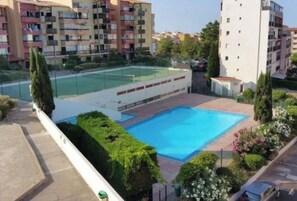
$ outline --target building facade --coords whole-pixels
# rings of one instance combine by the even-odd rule
[[[23,0],[5,0],[0,2],[0,54],[7,56],[10,62],[23,62],[28,68],[29,64],[29,50],[31,47],[39,51],[43,52],[49,64],[58,64],[64,61],[70,55],[76,55],[80,56],[82,60],[91,60],[95,57],[99,56],[106,57],[112,52],[117,51],[122,54],[128,59],[133,58],[135,51],[139,48],[143,50],[150,51],[152,41],[153,25],[153,15],[151,12],[151,4],[138,1],[89,0],[66,0],[61,1],[57,0],[47,1]]]
[[[257,80],[261,72],[265,73],[270,72],[272,75],[281,69],[281,55],[282,39],[287,40],[283,35],[283,8],[272,0],[251,0],[247,1],[241,0],[221,0],[221,7],[220,32],[219,52],[220,56],[220,77],[230,78],[231,83],[234,77],[237,83],[233,83],[237,88],[238,80],[241,80],[241,91],[246,88],[250,88],[255,89]],[[223,92],[224,86],[220,86]],[[233,87],[229,87],[228,90],[232,90]]]
[[[292,42],[291,49],[291,53],[297,53],[297,27],[293,28],[290,28],[289,30],[291,33]]]

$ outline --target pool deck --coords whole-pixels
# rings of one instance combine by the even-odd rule
[[[127,111],[125,113],[138,115],[137,117],[121,124],[123,126],[128,126],[153,116],[163,111],[179,106],[186,106],[197,107],[206,109],[222,111],[235,113],[244,114],[248,115],[248,118],[244,120],[239,124],[231,129],[211,143],[204,149],[215,153],[220,157],[221,148],[223,151],[223,158],[222,162],[224,167],[231,161],[232,155],[232,145],[234,138],[234,134],[238,131],[243,128],[249,128],[258,125],[258,122],[253,120],[253,106],[251,105],[238,103],[234,100],[230,99],[207,96],[196,94],[181,94],[183,95],[176,96],[140,107]],[[168,184],[172,183],[179,171],[180,167],[183,163],[176,161],[163,157],[158,157],[159,164],[163,175]],[[154,189],[154,200],[157,200],[159,190],[162,190],[163,185],[159,184],[155,184]],[[173,190],[173,188],[168,188],[168,196]],[[220,160],[217,165],[220,166]]]

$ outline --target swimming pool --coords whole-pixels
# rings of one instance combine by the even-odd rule
[[[184,162],[205,148],[208,144],[227,131],[248,117],[247,115],[237,114],[203,109],[193,108],[184,106],[180,106],[158,114],[148,119],[125,128],[127,131],[137,139],[156,148],[157,152],[160,156],[168,157],[172,159]]]

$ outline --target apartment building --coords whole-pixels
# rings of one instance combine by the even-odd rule
[[[286,77],[286,71],[290,66],[290,60],[291,52],[292,40],[291,33],[288,27],[289,26],[283,26],[282,33],[281,50],[280,67],[279,72],[278,74],[283,76],[278,78],[282,78],[282,79]]]
[[[146,50],[150,50],[153,26],[152,21],[151,4],[144,3],[137,1],[130,2],[126,1],[118,1],[113,4],[110,0],[57,0],[47,1],[25,0],[7,0],[0,2],[0,53],[8,56],[9,61],[23,62],[28,68],[29,64],[29,51],[30,47],[34,48],[44,53],[46,59],[49,64],[58,64],[64,61],[70,55],[79,55],[84,60],[91,60],[96,56],[108,57],[110,51],[117,51],[121,53],[128,59],[133,58],[134,52],[139,48]],[[131,22],[126,22],[126,12],[127,6],[133,8],[133,12],[129,13]],[[118,16],[117,11],[122,11]],[[125,51],[129,48],[129,52]],[[131,38],[132,40],[125,40]]]
[[[293,53],[297,53],[297,27],[293,28],[290,28],[289,30],[291,33],[292,40],[291,51]]]
[[[118,43],[119,52],[125,55],[126,59],[131,59],[136,51],[147,52],[151,52],[152,47],[152,35],[154,31],[154,15],[152,14],[151,3],[144,2],[136,0],[111,0],[112,5],[113,4],[116,11],[116,15],[118,30],[118,34],[119,38]]]
[[[219,50],[220,58],[220,77],[212,79],[212,91],[225,96],[235,95],[246,88],[250,88],[255,89],[257,80],[261,72],[265,73],[270,72],[272,75],[281,69],[281,48],[283,28],[283,8],[278,4],[271,0],[221,0],[221,7],[220,32]]]

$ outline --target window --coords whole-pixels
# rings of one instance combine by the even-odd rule
[[[239,30],[238,33],[241,33],[241,30]]]
[[[237,56],[237,60],[238,59],[241,57]]]
[[[242,4],[240,4],[240,7],[242,7]]]
[[[240,20],[243,18],[239,17],[239,21]]]
[[[227,37],[230,33],[229,31],[226,31],[226,32]]]
[[[229,59],[227,55],[225,58],[226,61]]]
[[[225,45],[226,50],[228,48],[229,44],[227,42]]]
[[[240,43],[238,43],[238,46],[240,46]]]
[[[227,23],[230,23],[230,18],[227,18]]]

